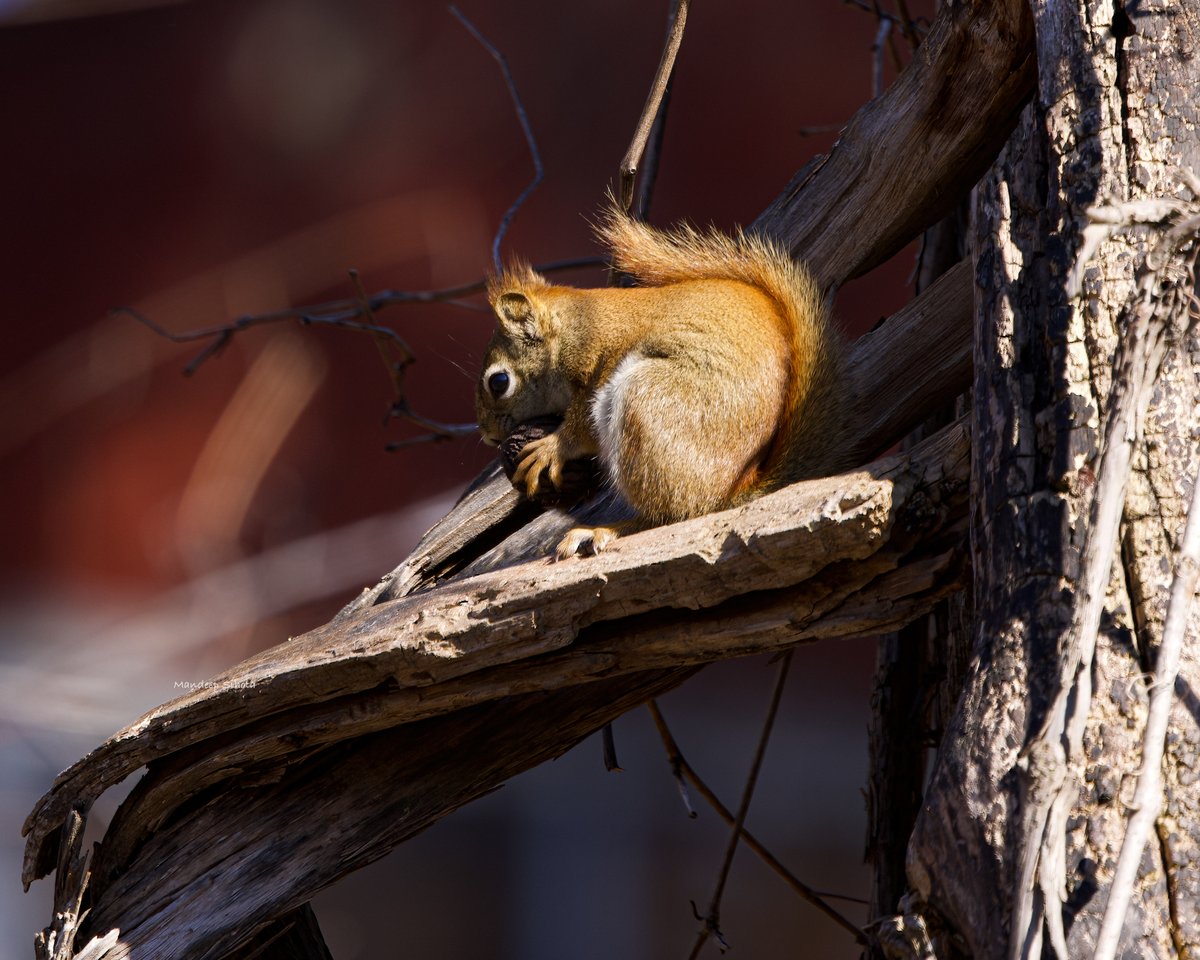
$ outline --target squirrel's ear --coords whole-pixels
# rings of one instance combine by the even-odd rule
[[[495,300],[494,306],[501,328],[512,335],[521,339],[536,340],[543,340],[543,332],[539,323],[534,305],[525,294],[518,292],[506,292]]]

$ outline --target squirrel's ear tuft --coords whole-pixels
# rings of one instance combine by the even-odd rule
[[[529,340],[541,340],[543,336],[536,314],[534,305],[526,295],[519,292],[511,291],[502,294],[495,299],[494,306],[501,328],[513,336]]]

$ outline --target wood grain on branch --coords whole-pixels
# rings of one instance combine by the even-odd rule
[[[855,113],[829,154],[813,159],[754,223],[751,228],[778,240],[806,261],[822,285],[833,286],[869,271],[952,210],[986,170],[1007,139],[1035,84],[1032,21],[1028,5],[1020,0],[973,0],[942,4],[927,36],[893,86]],[[886,223],[874,224],[872,214],[881,209],[895,212]]]
[[[626,540],[611,552],[582,561],[557,564],[544,560],[448,584],[439,590],[375,606],[266,651],[140,719],[65,773],[29,824],[34,833],[146,763],[215,737],[221,745],[206,762],[192,755],[182,761],[197,790],[246,763],[450,711],[496,697],[662,666],[692,665],[775,646],[779,639],[731,643],[739,628],[724,626],[721,617],[706,617],[714,636],[693,635],[695,617],[642,618],[658,610],[706,610],[746,594],[795,586],[835,563],[872,561],[894,566],[897,558],[879,553],[893,518],[896,460],[862,472],[791,487],[735,510],[700,518]],[[581,656],[580,631],[607,621],[621,622],[619,634],[599,659]],[[827,636],[858,632],[854,618],[870,623],[866,633],[896,619],[891,596],[878,610],[844,614]],[[800,598],[790,597],[779,612],[760,600],[754,607],[781,615],[771,629],[802,640]],[[837,589],[821,584],[810,603],[821,615]],[[570,653],[532,671],[531,659],[570,647]],[[513,671],[487,671],[520,662]]]
[[[220,686],[147,717],[133,738],[116,741],[88,767],[115,776],[149,760],[150,767],[111,828],[94,871],[101,891],[89,922],[96,933],[119,925],[122,939],[101,957],[188,956],[187,950],[224,950],[264,921],[303,903],[317,890],[528,766],[560,753],[635,702],[677,683],[703,662],[789,647],[808,638],[867,636],[911,618],[961,583],[961,533],[967,495],[969,442],[960,424],[908,456],[891,459],[859,473],[804,483],[740,508],[627,540],[610,554],[573,563],[527,565],[461,581],[426,595],[388,603],[355,619],[333,647],[325,629],[296,639],[272,661],[254,660],[217,681],[255,684],[246,690]],[[191,929],[192,945],[176,952],[162,939],[167,929]],[[245,898],[249,876],[273,875],[273,883]],[[213,799],[194,811],[180,805],[207,787]],[[155,755],[195,744],[156,763]],[[441,626],[436,643],[426,633]]]

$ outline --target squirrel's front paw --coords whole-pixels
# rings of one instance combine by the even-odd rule
[[[519,489],[523,489],[528,497],[533,498],[538,491],[542,472],[546,470],[550,482],[555,489],[561,488],[563,466],[566,461],[558,433],[555,432],[530,442],[522,449],[520,461],[512,477],[512,484]]]
[[[563,538],[556,548],[556,559],[561,560],[578,555],[598,554],[620,536],[619,531],[611,527],[596,527],[594,528],[573,528]]]

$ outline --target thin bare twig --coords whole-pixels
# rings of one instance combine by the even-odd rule
[[[327,326],[370,334],[376,338],[385,338],[393,342],[399,350],[411,353],[406,342],[391,328],[377,324],[360,322],[356,318],[363,315],[361,304],[351,313],[336,313],[306,312],[308,308],[297,308],[250,316],[242,316],[227,324],[176,333],[168,330],[133,307],[121,306],[110,311],[111,316],[129,316],[171,342],[180,344],[208,339],[212,341],[186,365],[184,373],[191,376],[205,362],[218,354],[231,342],[234,335],[251,327],[293,319],[303,326]]]
[[[910,51],[915,51],[920,43],[920,38],[917,32],[916,24],[908,8],[906,0],[895,0],[899,14],[899,23],[903,34],[910,44]]]
[[[392,382],[396,401],[404,398],[404,374],[406,369],[415,359],[410,349],[402,341],[399,347],[399,358],[392,356],[392,351],[398,347],[395,341],[380,332],[372,331],[379,354]],[[376,326],[375,316],[368,297],[363,286],[359,272],[355,269],[350,269],[349,275],[364,314],[367,318],[369,325]]]
[[[405,340],[394,329],[375,323],[371,299],[364,296],[355,308],[356,316],[367,316],[370,322],[363,322],[341,312],[327,315],[279,311],[263,315],[242,317],[225,326],[173,333],[131,307],[115,308],[112,315],[129,315],[171,342],[182,343],[211,338],[211,342],[189,362],[184,372],[190,376],[205,362],[215,356],[229,344],[234,334],[256,325],[294,319],[302,325],[319,325],[366,333],[372,336],[388,369],[395,397],[388,416],[407,420],[429,431],[426,435],[387,445],[385,449],[392,450],[415,443],[450,439],[474,434],[478,428],[472,423],[444,423],[421,415],[412,410],[404,390],[403,379],[405,370],[416,358]],[[361,284],[356,271],[351,271],[351,278],[361,294]],[[394,362],[387,354],[390,348],[400,359]]]
[[[190,376],[227,346],[236,334],[253,327],[289,321],[305,326],[323,326],[371,334],[383,356],[397,399],[389,415],[405,419],[431,432],[424,435],[388,444],[386,449],[393,450],[419,443],[470,435],[476,431],[476,425],[442,423],[416,414],[404,400],[402,372],[416,357],[405,339],[392,328],[377,322],[375,313],[392,305],[443,303],[465,306],[459,299],[483,292],[488,281],[484,278],[447,288],[410,291],[385,290],[369,296],[365,295],[355,270],[349,274],[357,292],[355,297],[243,316],[226,324],[174,333],[132,307],[123,305],[110,311],[112,316],[128,315],[165,339],[178,344],[207,340],[211,341],[186,364],[184,373]],[[609,263],[604,257],[581,257],[548,262],[534,267],[540,273],[551,273],[590,267],[604,267]],[[388,358],[389,348],[400,360]]]
[[[658,107],[641,163],[640,174],[637,179],[635,195],[629,213],[643,221],[647,217],[658,174],[672,87],[669,80]]]
[[[899,24],[905,36],[909,38],[914,50],[930,27],[928,18],[922,16],[912,17],[907,9],[907,4],[901,0],[897,3],[901,12],[899,16],[880,10],[875,0],[842,0],[843,4],[873,15],[878,18],[889,19]]]
[[[395,406],[389,412],[390,416],[406,420],[414,425],[428,429],[428,433],[387,443],[384,448],[388,452],[394,452],[412,446],[429,442],[436,443],[473,435],[479,430],[476,423],[448,423],[434,420],[417,414],[405,405]]]
[[[668,34],[652,86],[637,125],[633,139],[620,164],[620,201],[624,210],[630,211],[634,200],[633,186],[651,130],[668,90],[676,59],[683,37],[690,0],[673,0]]]
[[[503,270],[500,251],[503,240],[514,217],[526,200],[541,183],[544,177],[544,167],[529,121],[506,58],[454,4],[448,10],[488,52],[499,65],[525,138],[534,168],[534,176],[512,203],[502,218],[493,241],[492,252],[493,268],[497,274]]]
[[[691,769],[673,737],[659,708],[656,700],[650,700],[647,705],[667,752],[673,778],[676,782],[682,803],[689,819],[696,819],[699,815],[692,804],[687,785],[687,779],[695,779],[699,784],[697,788],[723,818],[728,815],[727,823],[732,823],[732,815]],[[743,837],[748,841],[750,836],[747,832]]]
[[[617,756],[612,724],[605,725],[602,729],[603,756],[606,772],[623,772]]]
[[[656,182],[670,98],[674,56],[680,45],[687,12],[687,0],[677,1],[671,11],[667,39],[659,72],[654,81],[632,142],[626,152],[619,175],[622,186],[622,206],[639,221],[646,218]],[[617,759],[613,727],[611,723],[602,728],[603,757],[606,770],[612,772],[621,770]],[[617,285],[624,280],[613,267],[609,268],[608,285]],[[671,63],[665,83],[660,88],[659,80],[669,52]],[[639,165],[644,161],[642,176],[637,181],[636,196],[631,190]],[[651,126],[646,130],[647,112],[653,103],[654,108]],[[682,790],[684,801],[687,805],[686,790]]]
[[[880,38],[886,39],[893,66],[897,74],[903,69],[903,64],[891,27],[894,20],[898,22],[898,18],[884,12],[878,0],[871,0],[873,12],[880,23],[880,30],[877,36],[877,44]],[[882,66],[880,62],[880,79],[882,76]],[[883,85],[880,85],[880,93]],[[887,24],[886,29],[883,24]]]
[[[845,128],[845,123],[837,124],[811,125],[798,128],[797,134],[802,137],[807,137],[827,133],[835,133],[839,132]]]
[[[891,35],[891,18],[880,17],[874,42],[871,49],[872,55],[872,97],[879,97],[883,91],[883,50]]]
[[[469,308],[475,305],[460,302],[463,298],[482,293],[486,288],[488,278],[480,278],[470,282],[450,287],[425,290],[384,290],[370,296],[364,301],[359,297],[334,300],[316,304],[286,308],[255,315],[244,315],[227,324],[174,333],[127,306],[115,308],[111,314],[130,316],[168,340],[178,344],[211,338],[214,342],[188,364],[186,372],[191,373],[226,346],[235,334],[251,327],[292,320],[304,325],[324,325],[379,334],[397,342],[397,346],[407,350],[407,345],[393,329],[381,326],[377,329],[353,322],[360,318],[393,305],[446,303]],[[593,267],[607,267],[608,260],[597,255],[553,261],[536,265],[534,269],[543,274]]]
[[[856,903],[866,903],[862,899],[826,891],[819,891],[805,884],[787,869],[750,831],[743,829],[741,833],[742,842],[751,850],[798,895],[823,913],[853,936],[857,942],[865,944],[868,938],[857,926],[827,903],[826,899],[838,899]],[[663,743],[674,775],[678,783],[687,815],[693,820],[697,815],[688,798],[685,780],[689,782],[725,823],[732,826],[736,817],[721,801],[685,758],[673,736],[656,701],[651,700],[647,705]]]
[[[457,303],[459,299],[481,293],[487,288],[487,277],[453,287],[421,291],[398,291],[386,290],[374,295],[370,301],[375,310],[395,304],[446,302],[462,305]],[[533,269],[543,274],[595,267],[602,268],[608,265],[608,258],[597,256],[585,256],[557,260],[535,265]],[[348,306],[353,302],[341,301]]]
[[[403,419],[429,430],[429,434],[390,443],[384,448],[390,452],[418,443],[442,441],[473,434],[477,428],[473,423],[452,424],[433,420],[413,411],[408,400],[405,382],[408,367],[415,362],[416,357],[404,341],[398,338],[392,339],[378,333],[373,310],[357,270],[351,269],[350,276],[362,309],[369,322],[380,355],[393,386],[394,398],[388,414],[389,418]]]
[[[121,306],[110,312],[114,315],[129,315],[172,343],[184,343],[210,339],[215,341],[189,363],[187,370],[189,374],[228,343],[234,334],[252,327],[291,320],[303,325],[321,325],[371,333],[394,341],[397,347],[411,353],[407,344],[394,329],[382,325],[356,323],[358,319],[393,305],[448,303],[461,306],[460,299],[482,293],[486,288],[488,278],[479,278],[470,282],[444,288],[408,291],[384,290],[370,296],[364,301],[359,296],[239,317],[226,324],[176,333],[168,330],[130,306]],[[543,274],[595,267],[602,268],[609,264],[605,257],[589,256],[552,261],[536,265],[533,269]]]
[[[777,679],[763,727],[735,818],[712,896],[706,913],[700,918],[704,923],[688,960],[695,960],[710,936],[716,937],[723,951],[729,948],[719,928],[719,915],[720,903],[737,847],[742,837],[744,824],[780,701],[793,655],[790,649],[782,658]]]

